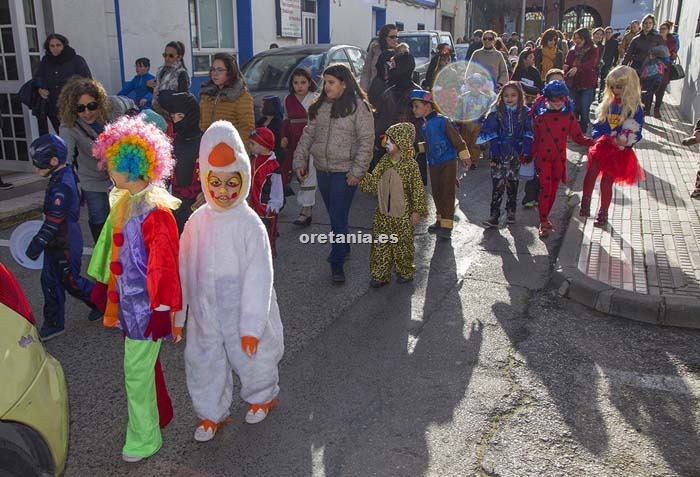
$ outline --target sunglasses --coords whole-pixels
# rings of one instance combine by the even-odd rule
[[[176,54],[168,53],[163,53],[162,56],[164,58],[175,58],[177,56]]]
[[[211,67],[209,71],[211,72],[209,73],[219,73],[219,74],[227,72],[227,69],[225,68],[219,68]]]
[[[76,107],[75,109],[77,113],[81,113],[85,112],[86,109],[90,111],[94,111],[98,109],[99,105],[97,102],[94,101],[86,104],[83,104],[79,103]]]
[[[397,39],[400,37],[397,35],[389,35],[388,38],[393,39]]]
[[[492,37],[483,37],[483,41],[494,41],[494,38]]]

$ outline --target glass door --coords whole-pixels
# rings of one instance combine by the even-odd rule
[[[41,15],[41,0],[0,0],[0,114],[1,118],[0,137],[0,170],[32,171],[32,167],[28,155],[28,144],[37,134],[36,122],[33,118],[30,111],[20,103],[17,93],[22,85],[32,77],[32,73],[39,63],[41,52],[41,42],[44,37],[43,19]]]

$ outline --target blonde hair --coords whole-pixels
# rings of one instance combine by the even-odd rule
[[[639,107],[642,106],[641,95],[641,89],[638,75],[634,69],[628,66],[617,66],[610,71],[606,78],[606,87],[603,99],[596,110],[596,122],[604,122],[609,112],[610,107],[614,100],[614,95],[612,91],[613,86],[623,85],[625,88],[621,100],[621,113],[622,121],[628,118],[633,117]]]
[[[86,94],[94,98],[98,105],[98,112],[96,121],[103,124],[108,121],[111,110],[111,106],[106,92],[103,86],[97,80],[77,76],[73,76],[66,84],[61,91],[58,101],[59,114],[61,123],[71,128],[75,126],[78,116],[75,109],[81,96]]]

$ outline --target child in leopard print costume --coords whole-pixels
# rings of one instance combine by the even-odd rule
[[[415,127],[410,123],[398,123],[387,130],[383,142],[387,150],[371,173],[367,173],[360,184],[360,189],[364,192],[376,194],[378,198],[378,205],[374,215],[373,226],[373,241],[370,258],[371,287],[378,288],[388,283],[391,278],[392,261],[397,275],[397,283],[406,283],[412,281],[415,272],[414,257],[414,228],[427,213],[426,196],[418,165],[414,158]],[[386,243],[380,243],[379,238],[380,233],[392,238]]]

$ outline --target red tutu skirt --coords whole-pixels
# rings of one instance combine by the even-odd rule
[[[639,180],[644,180],[645,177],[643,169],[639,166],[635,152],[631,148],[619,149],[613,137],[603,134],[589,150],[587,167],[591,168],[593,164],[596,164],[600,171],[613,177],[615,183],[635,184]]]

